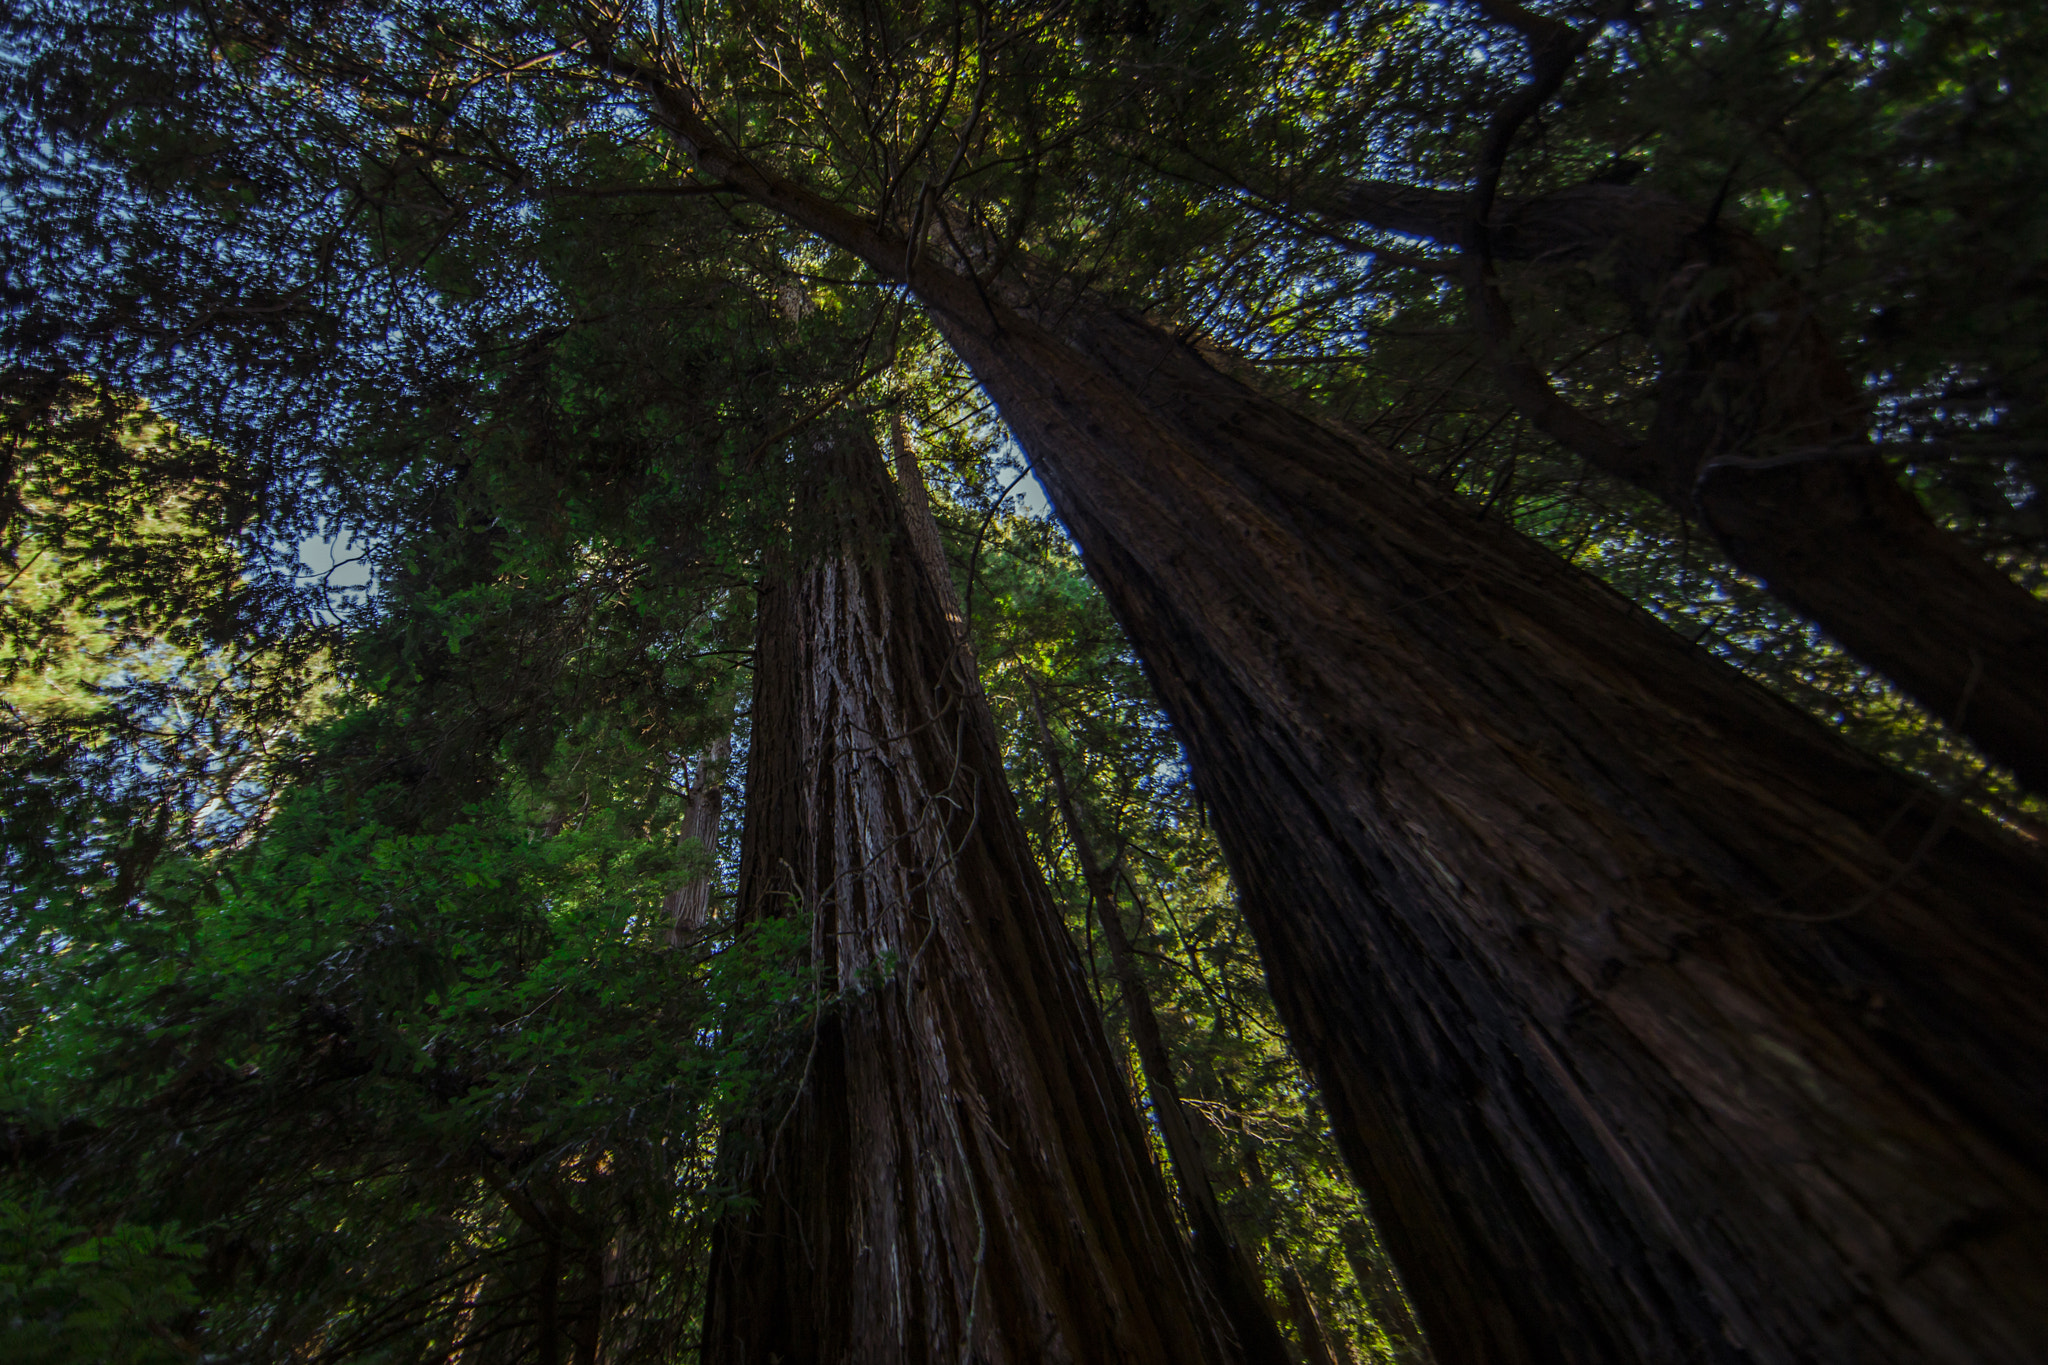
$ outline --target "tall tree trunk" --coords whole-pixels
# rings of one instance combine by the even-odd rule
[[[1744,1360],[2030,1360],[2048,1336],[2047,1043],[2041,859],[1874,763],[1526,539],[1429,492],[1388,456],[1252,392],[1167,335],[1083,301],[1033,319],[930,291],[933,316],[999,404],[1154,678],[1215,817],[1284,1018],[1311,1068],[1440,1359],[1446,1362]]]
[[[1586,184],[1533,199],[1500,202],[1492,214],[1488,242],[1495,260],[1583,266],[1600,277],[1661,354],[1655,417],[1643,440],[1630,439],[1565,403],[1526,362],[1501,366],[1510,398],[1538,427],[1591,464],[1652,494],[1712,534],[1738,568],[1763,580],[1772,592],[2040,792],[2048,784],[2048,607],[1958,537],[1937,526],[1870,444],[1865,401],[1814,317],[1814,309],[1753,237],[1665,194],[1633,186]],[[1314,207],[1396,233],[1456,246],[1462,236],[1469,195],[1381,182],[1354,182]]]
[[[1385,1334],[1400,1365],[1434,1365],[1430,1350],[1413,1317],[1405,1292],[1383,1257],[1362,1256],[1356,1244],[1361,1233],[1368,1242],[1373,1236],[1366,1220],[1354,1220],[1339,1231],[1339,1242],[1352,1269],[1372,1321]],[[1313,1317],[1314,1307],[1296,1269],[1286,1256],[1284,1247],[1276,1239],[1268,1241],[1268,1254],[1281,1264],[1283,1289],[1305,1344],[1311,1330],[1324,1338],[1324,1351],[1349,1355],[1348,1345],[1340,1338],[1331,1338],[1322,1331],[1319,1319],[1310,1324],[1301,1318],[1304,1309]],[[1263,1203],[1269,1206],[1277,1196],[1260,1160],[1256,1143],[1243,1146],[1238,1167],[1240,1181]],[[1226,1103],[1241,1103],[1239,1095],[1225,1094]]]
[[[1413,1316],[1408,1296],[1388,1262],[1386,1254],[1367,1220],[1351,1220],[1339,1229],[1339,1244],[1368,1305],[1373,1320],[1389,1338],[1397,1365],[1433,1365],[1433,1356]]]
[[[605,51],[709,175],[910,285],[1004,414],[1152,676],[1212,810],[1278,1003],[1444,1365],[1614,1361],[2033,1361],[2048,1333],[2048,955],[2042,859],[1870,760],[1527,539],[1419,486],[1401,463],[1224,377],[1174,337],[1071,296],[1024,308],[725,146],[691,91]]]
[[[1170,1058],[1118,906],[1115,867],[1099,859],[1076,806],[1059,752],[1044,718],[1036,685],[1026,676],[1033,713],[1061,818],[1074,844],[1097,919],[1101,923],[1157,1125],[1163,1137],[1192,1236],[1197,1261],[1244,1350],[1245,1359],[1258,1365],[1291,1365],[1286,1344],[1273,1319],[1264,1290],[1224,1220],[1191,1119],[1182,1102]]]
[[[1348,1347],[1341,1339],[1331,1337],[1323,1330],[1312,1299],[1293,1263],[1282,1263],[1280,1273],[1290,1312],[1302,1342],[1305,1365],[1355,1365]]]
[[[905,533],[938,598],[944,618],[963,651],[963,669],[978,685],[967,625],[924,480],[901,413],[891,414],[891,451],[897,487],[902,504]]]
[[[740,1183],[759,1203],[719,1226],[707,1310],[707,1361],[1183,1362],[1235,1359],[1199,1287],[1066,935],[1017,824],[990,718],[970,683],[938,593],[909,545],[873,439],[843,434],[819,452],[827,477],[808,492],[806,518],[830,521],[829,543],[813,563],[763,592],[741,881],[743,915],[806,913],[826,987],[798,1093],[766,1118]]]
[[[730,756],[730,734],[716,737],[699,756],[687,798],[680,836],[685,841],[694,840],[703,851],[716,859],[718,828],[722,814],[727,766]],[[681,946],[701,931],[708,922],[713,874],[708,872],[694,877],[664,898],[663,911],[669,923],[668,939],[672,945]]]

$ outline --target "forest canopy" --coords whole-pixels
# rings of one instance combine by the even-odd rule
[[[2048,17],[1944,4],[1092,3],[28,3],[0,46],[0,1023],[0,1332],[22,1361],[854,1361],[2030,1361],[2048,1342],[2048,851],[2048,181]]]

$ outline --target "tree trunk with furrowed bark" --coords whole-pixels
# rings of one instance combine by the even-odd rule
[[[1219,372],[1177,339],[1073,294],[1028,299],[921,255],[897,234],[765,169],[723,143],[691,92],[608,54],[708,175],[909,285],[1003,413],[1152,676],[1212,811],[1284,1020],[1312,1072],[1439,1359],[1448,1365],[1536,1362],[2032,1362],[2048,1335],[2048,955],[2042,858],[1880,766],[1530,541],[1424,488],[1386,452],[1318,424]]]
[[[1866,402],[1815,318],[1813,305],[1779,270],[1770,252],[1746,232],[1664,194],[1628,185],[1589,184],[1495,206],[1486,240],[1494,260],[1588,269],[1622,303],[1661,356],[1655,415],[1641,439],[1631,439],[1564,402],[1539,376],[1511,363],[1499,366],[1510,397],[1538,428],[1601,470],[1642,488],[1712,534],[1735,564],[2034,788],[2048,789],[2048,606],[1932,519],[1869,443]],[[1464,234],[1468,195],[1381,182],[1353,182],[1312,207],[1397,233],[1455,246]]]
[[[726,769],[730,755],[730,736],[722,735],[712,741],[698,757],[694,779],[687,795],[680,836],[684,841],[694,841],[701,851],[715,858],[719,823],[723,809]],[[670,925],[668,936],[671,945],[682,946],[705,927],[710,917],[712,875],[708,872],[694,877],[664,898],[663,912]]]
[[[1224,1219],[1193,1124],[1183,1102],[1150,995],[1138,970],[1135,952],[1122,922],[1116,889],[1117,866],[1101,860],[1081,820],[1057,746],[1043,716],[1037,688],[1027,675],[1033,714],[1061,820],[1073,843],[1098,922],[1102,926],[1157,1126],[1164,1141],[1194,1245],[1196,1259],[1242,1347],[1247,1365],[1291,1365],[1286,1343],[1274,1321],[1264,1290]],[[1305,1340],[1316,1324],[1299,1322]]]
[[[1275,995],[1442,1361],[2015,1361],[2034,1359],[2048,1334],[2048,981],[2042,860],[1874,763],[1525,538],[1432,494],[1386,454],[1256,394],[1168,335],[1085,301],[1036,318],[935,298],[933,316],[999,404],[1158,685],[1237,875]]]
[[[1244,1365],[1291,1365],[1291,1359],[1254,1271],[1225,1225],[1188,1113],[1182,1104],[1158,1023],[1116,908],[1115,868],[1098,861],[1067,786],[1064,768],[1040,710],[1037,689],[1027,676],[1039,736],[1053,779],[1061,817],[1075,843],[1089,893],[1111,949],[1113,969],[1129,1019],[1156,1124],[1166,1146],[1172,1174],[1193,1245],[1195,1264],[1234,1336]],[[959,641],[966,667],[974,668],[964,613],[955,590],[922,475],[899,415],[893,423],[893,454],[907,537],[918,560],[936,589],[942,613]]]
[[[993,730],[935,590],[906,535],[873,439],[843,432],[820,455],[821,475],[807,486],[805,518],[830,522],[826,546],[812,562],[763,590],[740,893],[743,917],[807,915],[812,953],[825,979],[810,1047],[792,1063],[796,1090],[728,1146],[755,1207],[719,1225],[707,1309],[706,1360],[722,1362],[1220,1362],[1236,1359],[1201,1290],[1062,925],[1018,825]]]

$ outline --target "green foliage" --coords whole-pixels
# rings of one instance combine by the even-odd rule
[[[1365,1359],[1400,1359],[1406,1315],[1397,1284],[1332,1140],[1313,1088],[1286,1042],[1220,849],[1203,816],[1184,758],[1114,620],[1055,525],[1013,513],[993,516],[957,502],[941,506],[956,570],[975,564],[975,644],[1028,834],[1075,937],[1141,1111],[1150,1108],[1124,1005],[1074,848],[1058,811],[1033,715],[1031,689],[1036,687],[1098,856],[1119,864],[1120,906],[1185,1100],[1194,1111],[1224,1216],[1266,1277],[1271,1301],[1284,1306],[1283,1275],[1298,1274],[1324,1331],[1351,1344]]]
[[[185,438],[141,406],[73,382],[11,396],[5,410],[6,470],[4,540],[0,540],[12,581],[0,620],[0,673],[21,708],[35,715],[95,711],[108,703],[100,686],[114,673],[151,672],[147,646],[159,638],[172,646],[203,644],[205,628],[232,619],[241,565],[231,542],[246,491],[235,463],[210,447]]]
[[[2023,167],[2047,152],[2039,103],[2048,32],[2036,11],[1915,3],[1820,5],[1707,3],[1636,12],[1610,22],[1568,7],[1534,7],[1595,36],[1553,98],[1505,149],[1499,193],[1514,199],[1595,183],[1640,186],[1756,236],[1858,384],[1878,449],[1935,517],[2037,592],[2048,588],[2048,463],[2040,334],[2048,197]],[[1211,80],[1160,93],[1123,131],[1171,171],[1208,234],[1183,241],[1180,277],[1148,288],[1240,356],[1256,382],[1381,441],[1445,488],[1514,523],[1874,753],[1984,804],[2001,819],[2038,829],[2042,808],[1932,717],[1842,653],[1659,502],[1596,472],[1537,430],[1506,396],[1472,319],[1454,242],[1422,242],[1304,209],[1350,178],[1458,191],[1475,184],[1491,121],[1530,71],[1526,45],[1499,13],[1397,2],[1352,6],[1333,19],[1275,13],[1267,42],[1217,41]],[[1611,287],[1611,260],[1500,261],[1516,352],[1535,362],[1565,399],[1628,438],[1650,436],[1659,374],[1655,320],[1632,315]]]
[[[223,1359],[428,1359],[472,1344],[497,1359],[550,1358],[603,1337],[607,1359],[673,1360],[692,1343],[709,1222],[726,1198],[710,1160],[718,1131],[755,1101],[776,1059],[789,1053],[793,1011],[815,1003],[790,925],[672,946],[663,899],[680,884],[718,872],[706,849],[678,843],[685,765],[714,736],[733,727],[751,633],[751,561],[769,531],[784,533],[781,460],[767,458],[789,411],[843,385],[843,322],[781,310],[774,277],[745,282],[690,247],[692,232],[745,248],[713,212],[680,218],[606,201],[493,241],[526,253],[549,326],[502,316],[506,340],[425,394],[401,388],[369,395],[349,424],[321,436],[332,524],[356,529],[376,570],[365,604],[314,627],[326,641],[341,714],[314,726],[304,708],[284,713],[288,765],[246,770],[237,780],[256,806],[237,839],[156,837],[139,857],[113,869],[88,845],[32,885],[18,859],[16,915],[0,962],[0,1020],[12,1040],[0,1090],[15,1157],[3,1181],[23,1206],[49,1212],[29,1265],[123,1228],[172,1228],[199,1253],[184,1282],[164,1278],[156,1258],[32,1281],[39,1315],[82,1295],[127,1295],[143,1306],[130,1337]],[[44,758],[47,807],[105,843],[148,806],[86,800],[91,778],[70,752]],[[258,650],[307,627],[275,624],[221,649],[191,637],[224,691],[265,681]],[[451,250],[438,258],[437,283],[483,293],[505,255]],[[92,594],[101,563],[87,554],[25,579],[39,593]],[[54,626],[102,620],[132,602],[182,622],[160,592],[92,598],[100,615],[44,615]],[[38,646],[57,668],[95,667],[86,626]],[[82,747],[112,743],[105,706],[66,712]],[[72,1359],[93,1359],[93,1339],[52,1338]],[[641,262],[629,279],[584,252]],[[159,773],[182,801],[190,772]]]
[[[191,1280],[203,1248],[181,1238],[175,1225],[160,1227],[118,1222],[100,1236],[55,1216],[38,1198],[28,1202],[0,1201],[0,1327],[8,1336],[8,1359],[27,1365],[79,1365],[100,1361],[112,1365],[154,1365],[191,1360],[193,1351],[177,1330],[198,1302]]]
[[[240,533],[252,493],[248,468],[216,447],[190,439],[144,406],[75,380],[49,385],[25,383],[0,405],[0,439],[5,448],[0,580],[0,785],[9,813],[0,824],[0,873],[8,885],[4,932],[32,937],[45,929],[44,912],[75,897],[125,899],[165,854],[233,846],[262,823],[269,784],[294,755],[296,733],[322,711],[329,684],[325,633],[268,621],[251,583],[249,548]]]
[[[20,1160],[8,1181],[27,1200],[59,1198],[63,1221],[118,1230],[139,1250],[117,1256],[103,1232],[91,1267],[55,1279],[33,1259],[72,1233],[24,1227],[37,1305],[63,1296],[198,1308],[182,1330],[226,1358],[262,1359],[318,1339],[333,1358],[410,1358],[469,1333],[542,1330],[533,1280],[551,1259],[565,1264],[555,1311],[565,1332],[596,1311],[607,1258],[638,1257],[639,1279],[604,1305],[617,1334],[661,1358],[686,1334],[697,1224],[717,1202],[709,1183],[710,1136],[751,1096],[755,1044],[808,989],[774,928],[697,954],[670,949],[658,910],[663,892],[684,873],[670,840],[626,828],[606,809],[546,838],[507,801],[470,809],[434,831],[401,832],[370,817],[384,793],[354,804],[317,785],[294,792],[257,848],[226,870],[176,862],[158,869],[138,919],[80,923],[9,963],[5,1015],[14,1040],[0,1092]],[[187,1229],[177,1247],[146,1242],[139,1227]],[[163,1268],[203,1247],[188,1284]]]

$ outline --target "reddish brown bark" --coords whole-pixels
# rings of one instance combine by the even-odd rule
[[[2048,991],[2042,860],[1877,765],[1530,542],[1418,487],[1399,462],[1222,376],[1174,338],[1093,305],[1025,308],[906,249],[904,240],[725,148],[689,92],[621,62],[706,173],[910,285],[1002,410],[1157,684],[1212,810],[1292,1037],[1314,1074],[1439,1358],[1450,1365],[1531,1361],[2032,1361],[2048,1330]]]
[[[808,515],[832,522],[823,556],[762,595],[741,894],[743,915],[806,914],[826,986],[796,1092],[760,1121],[755,1151],[739,1150],[741,1185],[759,1204],[719,1226],[707,1313],[707,1361],[1183,1362],[1234,1359],[1205,1302],[1056,910],[1038,876],[1005,784],[992,724],[967,674],[937,593],[907,539],[872,438],[846,435],[830,449],[831,486],[812,490]]]
[[[1879,767],[1526,540],[1418,487],[1391,458],[1257,395],[1156,330],[1085,304],[1047,321],[932,310],[1006,415],[1158,684],[1232,859],[1282,1013],[1315,1075],[1439,1357],[1446,1361],[2027,1360],[2048,1332],[2048,1192],[2041,860]]]
[[[1642,440],[1630,439],[1568,405],[1526,361],[1501,365],[1510,398],[1539,428],[1600,469],[1648,491],[1713,535],[1734,563],[2033,787],[2048,788],[2048,606],[1931,519],[1868,442],[1866,404],[1804,298],[1753,236],[1666,195],[1631,186],[1591,184],[1496,206],[1486,242],[1495,260],[1581,266],[1599,276],[1661,353],[1655,417]],[[1454,245],[1463,237],[1468,196],[1380,182],[1355,182],[1321,208],[1394,232]]]

